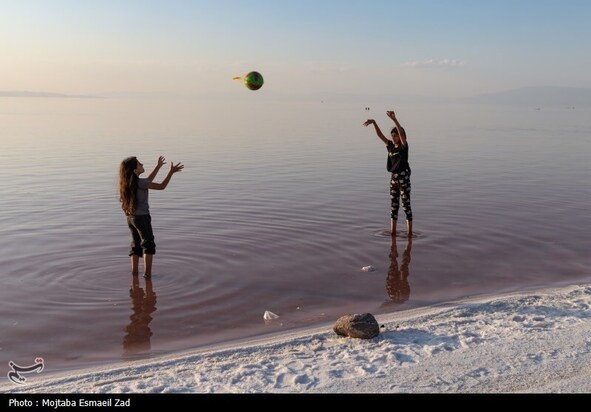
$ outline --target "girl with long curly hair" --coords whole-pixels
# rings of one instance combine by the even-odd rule
[[[159,157],[155,168],[147,178],[140,178],[141,174],[145,172],[143,165],[136,157],[132,156],[125,159],[121,162],[119,170],[119,198],[123,211],[127,218],[127,222],[132,238],[130,251],[132,275],[137,277],[139,273],[139,258],[143,256],[144,264],[144,278],[151,278],[153,256],[156,252],[156,247],[151,222],[148,200],[149,189],[156,190],[165,190],[173,174],[180,171],[185,167],[180,163],[176,164],[172,163],[168,174],[161,183],[152,182],[165,162],[163,155]]]

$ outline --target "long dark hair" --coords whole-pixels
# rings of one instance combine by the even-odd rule
[[[127,216],[134,215],[137,204],[137,191],[139,178],[134,172],[138,165],[138,161],[136,157],[132,156],[125,159],[121,162],[119,170],[119,195],[122,209]]]

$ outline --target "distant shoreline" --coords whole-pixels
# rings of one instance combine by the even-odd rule
[[[522,105],[538,108],[544,106],[564,106],[570,108],[578,106],[586,107],[591,106],[591,88],[578,88],[544,86],[542,87],[525,87],[503,91],[461,97],[455,96],[441,96],[399,95],[391,93],[373,95],[349,93],[340,93],[330,94],[322,93],[298,94],[277,92],[269,94],[270,97],[281,98],[291,97],[325,101],[332,100],[356,102],[377,101],[388,101],[396,100],[410,103],[483,104],[499,104]],[[116,98],[185,98],[199,97],[209,99],[214,98],[237,98],[236,94],[202,95],[180,94],[171,91],[121,92],[110,92],[102,96],[90,95],[73,95],[65,93],[18,90],[0,90],[0,97],[33,97],[56,98],[74,98],[93,99]]]
[[[93,99],[97,99],[104,98],[99,96],[85,95],[70,95],[61,93],[43,92],[16,91],[0,91],[0,97],[31,97],[54,98],[74,98]]]

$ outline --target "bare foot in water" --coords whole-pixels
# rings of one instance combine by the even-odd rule
[[[406,223],[407,223],[408,237],[412,237],[413,233],[412,228],[412,221],[407,220]]]

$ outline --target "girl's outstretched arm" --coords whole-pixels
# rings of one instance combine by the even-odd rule
[[[405,131],[397,119],[394,111],[387,111],[386,113],[394,122],[398,131],[399,136],[402,144],[406,146],[406,136]]]
[[[376,133],[381,140],[387,145],[389,142],[389,141],[384,135],[377,124],[374,119],[368,119],[367,121],[362,124],[367,127],[368,126],[372,123],[376,132]]]
[[[165,163],[166,165],[165,159],[163,156],[159,156],[156,167],[155,168],[150,174],[147,178],[150,182],[152,182],[156,176],[160,169]]]
[[[165,178],[161,183],[156,183],[150,182],[148,186],[149,189],[158,190],[164,190],[167,186],[173,174],[177,172],[179,172],[185,167],[180,162],[175,165],[172,161],[171,163],[171,167],[169,172]]]

